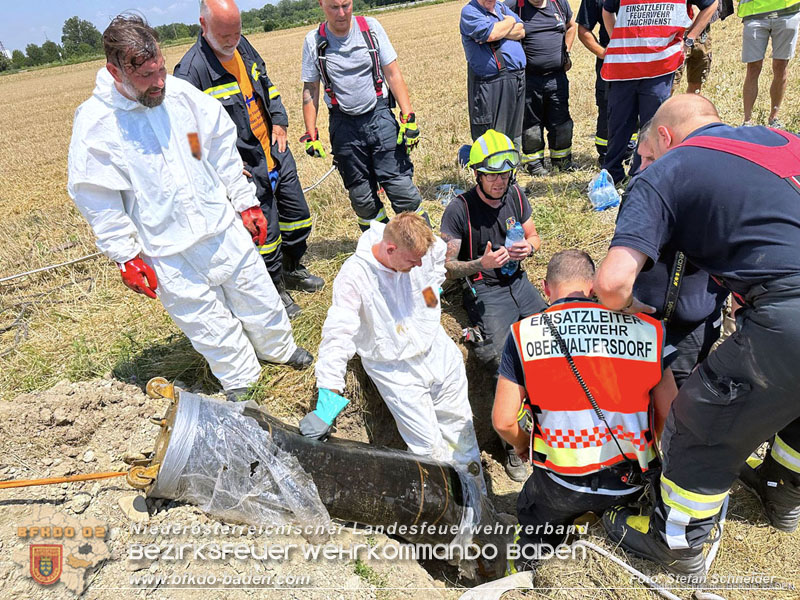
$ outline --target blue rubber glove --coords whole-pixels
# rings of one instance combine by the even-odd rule
[[[278,181],[279,177],[279,173],[277,169],[273,169],[272,171],[269,171],[268,176],[273,193],[277,186]]]
[[[315,410],[304,417],[300,422],[299,429],[304,436],[319,439],[326,437],[330,432],[334,420],[347,405],[350,401],[328,389],[320,388],[318,392],[317,406]]]

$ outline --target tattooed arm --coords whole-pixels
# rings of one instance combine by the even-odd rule
[[[443,232],[440,237],[447,243],[447,251],[445,261],[446,275],[447,279],[458,279],[476,274],[478,271],[499,268],[509,260],[508,252],[504,246],[493,252],[491,242],[488,243],[484,254],[479,258],[467,261],[459,261],[458,256],[461,248],[462,240],[453,237]]]

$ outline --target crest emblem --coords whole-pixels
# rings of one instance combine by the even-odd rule
[[[59,579],[62,573],[62,566],[63,546],[59,544],[30,544],[30,572],[33,579],[38,583],[42,585],[50,585],[56,583]]]
[[[251,70],[251,76],[253,81],[256,82],[258,81],[260,74],[256,64],[255,61],[252,65]]]
[[[516,223],[516,218],[512,216],[507,218],[505,223],[506,225],[506,229],[509,230],[513,228]]]

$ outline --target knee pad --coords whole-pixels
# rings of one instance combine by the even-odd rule
[[[524,130],[522,134],[522,142],[523,152],[526,154],[532,154],[544,150],[544,139],[542,126],[537,124]]]
[[[348,189],[348,192],[353,210],[360,219],[370,220],[375,218],[380,210],[380,203],[369,182],[370,181],[363,181]]]
[[[551,134],[551,150],[563,150],[571,147],[573,134],[573,122],[571,119],[554,127]]]

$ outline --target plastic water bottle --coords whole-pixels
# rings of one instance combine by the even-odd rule
[[[600,173],[591,180],[588,187],[588,192],[589,198],[594,210],[601,211],[618,205],[620,201],[620,197],[614,185],[610,175],[604,168]]]
[[[518,222],[516,222],[507,232],[504,245],[508,250],[514,243],[525,240],[523,226]],[[501,273],[507,276],[509,276],[515,273],[519,265],[519,261],[514,261],[510,260],[501,267]]]

